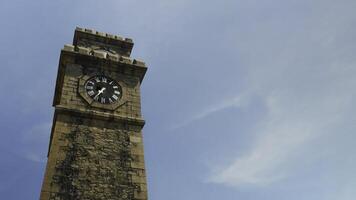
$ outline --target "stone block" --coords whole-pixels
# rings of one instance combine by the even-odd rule
[[[144,200],[148,198],[147,196],[147,192],[143,191],[135,191],[134,194],[134,199],[140,200]]]
[[[125,38],[125,41],[128,42],[133,43],[133,40],[130,38]]]
[[[108,59],[115,61],[119,61],[119,55],[117,54],[108,53],[107,56]]]
[[[106,58],[107,54],[106,52],[98,50],[93,50],[93,54],[95,57],[102,58]]]
[[[122,41],[124,41],[124,40],[121,36],[115,35],[115,39]]]
[[[85,29],[85,33],[86,32],[94,34],[96,32],[94,30],[90,29]]]
[[[76,30],[79,31],[85,32],[85,29],[84,28],[76,27]]]
[[[145,169],[145,166],[143,162],[131,162],[131,167],[137,169]]]
[[[138,66],[145,67],[145,62],[142,61],[138,59],[134,59],[133,61],[133,65],[134,64]]]
[[[106,33],[106,37],[113,39],[115,39],[115,35],[110,34]]]
[[[124,63],[131,64],[132,63],[132,59],[128,57],[125,56],[121,56],[120,59],[120,61]]]
[[[105,37],[106,35],[107,34],[102,32],[96,31],[96,33],[97,35]]]
[[[134,136],[130,136],[130,141],[133,143],[141,143],[142,142],[142,138],[140,137]]]
[[[78,52],[82,54],[89,55],[90,55],[91,49],[84,47],[78,46],[77,49],[78,47]]]
[[[139,148],[135,147],[130,149],[130,153],[136,155],[144,155],[144,153],[143,148]]]
[[[65,45],[64,46],[63,50],[68,51],[74,51],[75,47],[73,45],[67,44]]]
[[[131,178],[132,182],[135,183],[140,183],[145,184],[146,182],[146,177],[144,176],[140,176],[132,175]]]

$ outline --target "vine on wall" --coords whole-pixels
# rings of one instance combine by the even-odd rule
[[[67,145],[63,146],[60,153],[64,155],[64,159],[57,161],[56,168],[56,175],[53,176],[52,185],[58,186],[59,192],[52,194],[50,200],[108,200],[129,200],[133,199],[134,190],[136,186],[131,183],[130,176],[131,169],[130,164],[131,157],[130,152],[130,144],[128,134],[121,130],[107,129],[100,129],[91,127],[78,123],[69,133],[63,134],[62,138]]]

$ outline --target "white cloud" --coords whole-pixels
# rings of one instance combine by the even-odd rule
[[[348,42],[353,42],[348,27],[351,19],[337,16],[336,11],[332,14],[326,12],[332,8],[325,7],[326,11],[318,16],[309,16],[308,25],[312,28],[302,29],[287,35],[281,35],[278,41],[269,38],[275,36],[274,24],[263,25],[246,37],[246,44],[242,41],[244,47],[251,46],[241,51],[242,57],[247,58],[247,87],[243,92],[250,95],[261,97],[267,108],[266,117],[260,121],[251,122],[250,126],[258,127],[251,133],[256,137],[251,141],[246,141],[252,144],[250,149],[246,150],[244,154],[237,157],[229,164],[214,171],[209,180],[216,183],[237,187],[244,186],[264,186],[284,180],[298,174],[304,161],[310,158],[308,154],[304,154],[306,148],[318,155],[318,149],[327,147],[313,147],[312,142],[316,140],[328,140],[325,135],[332,134],[343,134],[347,129],[346,122],[356,118],[355,114],[349,112],[356,109],[354,101],[356,94],[356,61],[354,56],[350,54],[354,49]],[[227,106],[210,108],[198,115],[201,119],[221,109],[227,109],[231,104],[224,104]],[[247,109],[251,109],[255,105],[247,103]],[[328,145],[340,145],[330,141]],[[216,168],[217,164],[212,163],[212,168]],[[344,10],[346,17],[348,9]],[[250,40],[257,37],[257,41]],[[336,131],[330,134],[331,130]],[[336,155],[342,157],[346,155]]]
[[[310,66],[298,66],[290,65],[287,70],[278,70],[280,64],[274,67],[270,64],[269,70],[274,74],[268,74],[268,71],[259,74],[260,69],[252,68],[249,74],[253,76],[250,88],[246,89],[250,94],[262,97],[267,109],[266,117],[261,122],[251,122],[251,126],[255,126],[259,128],[253,133],[256,136],[254,141],[248,141],[253,144],[251,149],[247,150],[245,154],[238,157],[228,165],[217,171],[212,174],[210,181],[236,187],[243,186],[263,186],[285,179],[297,171],[298,166],[292,166],[292,163],[303,163],[304,159],[307,159],[308,155],[301,155],[304,149],[318,150],[310,146],[310,142],[314,139],[326,140],[325,135],[329,133],[329,130],[334,129],[345,121],[349,120],[350,116],[348,111],[355,109],[356,105],[353,102],[356,92],[353,88],[356,88],[356,62],[350,63],[338,61],[334,61],[325,66],[321,69],[318,65],[314,66],[309,70],[305,69]],[[219,107],[207,109],[208,110],[218,111]],[[333,134],[340,134],[344,130],[339,130]],[[289,70],[290,74],[284,73]],[[208,114],[211,112],[202,112]],[[354,114],[351,117],[355,118]],[[300,71],[304,72],[299,74]]]
[[[172,130],[180,128],[188,125],[194,122],[204,118],[216,112],[232,107],[245,107],[248,102],[245,96],[243,95],[241,95],[230,99],[226,99],[226,100],[222,102],[208,107],[194,115],[186,120],[182,122],[178,123],[171,127]]]
[[[310,143],[314,138],[325,140],[324,135],[330,132],[327,131],[334,128],[350,118],[348,111],[355,109],[353,99],[356,93],[352,88],[356,88],[356,80],[352,77],[356,77],[356,64],[348,65],[339,64],[336,72],[331,63],[331,66],[325,66],[323,71],[318,72],[332,79],[326,79],[320,82],[309,81],[304,77],[296,77],[295,81],[299,82],[299,86],[284,85],[277,81],[268,80],[269,84],[262,84],[252,91],[264,97],[264,101],[266,105],[268,113],[262,122],[251,122],[251,126],[258,126],[257,132],[251,133],[257,137],[253,142],[252,148],[229,164],[213,174],[210,181],[237,187],[244,185],[257,186],[264,186],[282,180],[295,172],[297,166],[291,166],[291,163],[303,163],[303,160],[309,155],[301,155],[304,149],[311,149]],[[308,91],[308,85],[314,85],[317,84],[316,90]],[[340,134],[344,130],[339,130],[334,134]],[[218,111],[219,107],[214,108],[209,110]],[[260,77],[260,80],[266,81],[266,78]],[[299,90],[300,86],[306,90]]]
[[[293,170],[288,163],[293,163],[300,159],[304,159],[301,155],[303,148],[307,148],[311,140],[315,138],[322,137],[323,133],[327,132],[327,128],[340,120],[339,112],[351,102],[345,102],[344,106],[339,107],[332,96],[321,96],[316,99],[309,100],[297,98],[302,102],[293,101],[293,96],[287,98],[282,94],[270,96],[266,98],[266,102],[269,113],[265,120],[256,133],[257,138],[253,143],[252,148],[244,155],[238,158],[229,165],[214,174],[211,181],[232,186],[250,185],[255,186],[264,186],[287,177]],[[327,101],[319,106],[317,101]],[[345,97],[341,97],[340,101]]]

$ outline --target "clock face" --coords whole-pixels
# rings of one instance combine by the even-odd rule
[[[86,81],[85,86],[86,93],[95,101],[96,101],[102,104],[109,104],[113,103],[117,101],[121,98],[122,94],[122,89],[120,85],[114,80],[113,79],[106,76],[99,75],[97,76],[92,77]]]

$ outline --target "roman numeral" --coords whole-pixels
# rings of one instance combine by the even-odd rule
[[[111,85],[112,85],[113,81],[112,81],[108,84]]]
[[[118,86],[113,86],[114,89],[118,89]]]
[[[90,90],[89,92],[88,90],[88,95],[91,96],[92,96],[96,93],[92,90]]]
[[[92,86],[88,86],[87,84],[86,89],[89,90],[93,90],[95,88]]]
[[[98,76],[97,78],[96,76],[95,81],[99,83],[100,82],[101,82]]]
[[[101,103],[104,104],[105,104],[105,98],[101,98]]]
[[[94,82],[90,81],[88,81],[88,84],[90,84],[94,85]]]
[[[112,98],[108,98],[110,103],[112,103],[114,102],[110,99]]]
[[[118,96],[115,95],[115,93],[112,97],[113,99],[118,100]]]
[[[107,78],[103,77],[102,78],[102,82],[107,83]]]
[[[116,90],[115,89],[114,93],[120,95],[121,94],[120,91]]]

